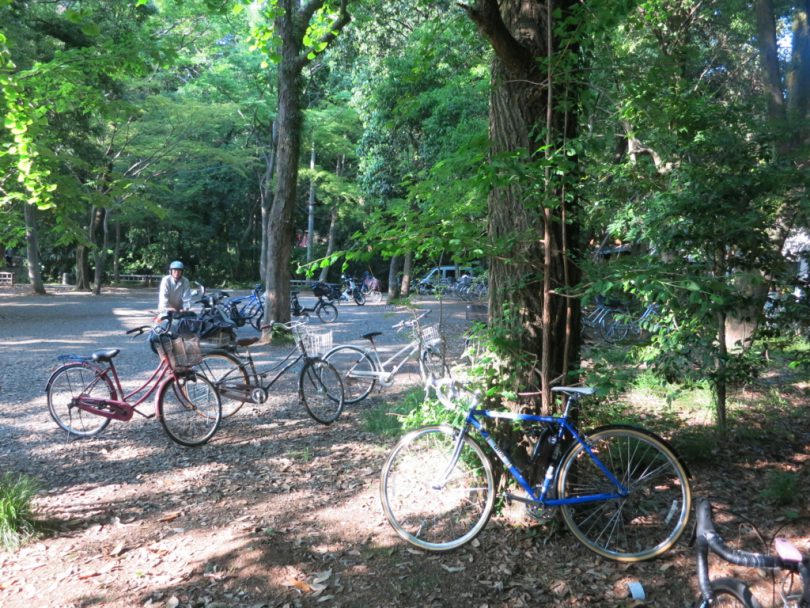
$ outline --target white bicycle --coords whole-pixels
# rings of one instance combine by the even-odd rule
[[[323,355],[323,359],[333,365],[341,375],[344,391],[344,404],[356,403],[369,395],[377,383],[384,387],[389,387],[394,383],[395,377],[412,355],[418,354],[420,375],[425,387],[426,396],[431,389],[435,388],[437,381],[450,373],[445,361],[443,340],[436,326],[421,327],[420,321],[431,311],[425,311],[410,320],[404,320],[392,326],[398,333],[409,329],[412,333],[412,340],[383,362],[380,357],[373,339],[383,332],[372,332],[362,335],[370,344],[368,348],[352,345],[340,345],[333,348]]]

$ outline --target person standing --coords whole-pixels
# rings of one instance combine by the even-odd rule
[[[158,311],[162,313],[172,310],[177,312],[190,308],[190,303],[191,293],[189,280],[183,276],[184,270],[184,264],[180,261],[174,261],[169,265],[170,273],[162,278],[159,289]]]

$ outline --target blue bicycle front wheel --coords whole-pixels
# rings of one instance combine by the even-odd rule
[[[653,434],[634,427],[616,425],[599,428],[584,437],[593,453],[616,480],[621,483],[626,493],[620,496],[616,485],[597,464],[580,443],[573,443],[562,459],[557,480],[558,498],[583,501],[561,507],[564,520],[577,539],[591,550],[606,558],[623,562],[638,562],[656,557],[669,550],[686,530],[691,508],[691,490],[687,472],[677,456],[665,442]]]
[[[467,436],[463,438],[460,455],[454,463],[453,457],[459,431],[448,426],[431,426],[416,430],[404,436],[395,447],[382,470],[380,493],[383,509],[390,524],[399,536],[421,549],[436,552],[452,550],[473,540],[485,526],[494,507],[495,487],[491,463],[480,446]]]

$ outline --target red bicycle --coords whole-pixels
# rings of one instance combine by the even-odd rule
[[[99,350],[88,356],[66,355],[59,358],[64,363],[50,375],[46,388],[47,398],[50,414],[56,423],[72,437],[92,437],[103,431],[112,419],[127,422],[137,413],[145,418],[158,417],[167,435],[174,441],[185,446],[197,446],[206,443],[217,431],[221,418],[221,401],[215,386],[206,378],[192,369],[201,359],[198,339],[178,337],[168,333],[158,333],[148,325],[126,332],[137,335],[152,331],[152,342],[160,357],[158,366],[143,385],[127,394],[123,388],[113,360],[120,353],[118,348]],[[154,394],[154,413],[147,414],[137,409]]]

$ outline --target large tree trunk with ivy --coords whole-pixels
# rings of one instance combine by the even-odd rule
[[[534,175],[533,183],[508,181],[510,185],[496,187],[491,191],[488,206],[488,232],[494,252],[490,259],[490,279],[489,300],[491,321],[507,326],[519,350],[511,354],[511,368],[519,370],[516,379],[520,389],[536,388],[540,391],[543,411],[551,410],[550,386],[568,381],[567,374],[575,368],[579,357],[579,306],[576,300],[565,297],[566,289],[578,283],[579,271],[570,261],[578,240],[575,203],[566,195],[564,183],[552,179],[553,172],[538,170],[543,155],[557,150],[577,133],[570,73],[567,87],[557,81],[558,75],[547,68],[549,55],[559,51],[551,16],[557,10],[564,20],[575,2],[571,0],[560,0],[549,5],[531,0],[478,0],[466,8],[468,13],[491,43],[495,53],[490,109],[491,154],[493,158],[518,158],[522,166],[506,169],[514,174]],[[569,45],[567,53],[576,53],[576,45]]]

